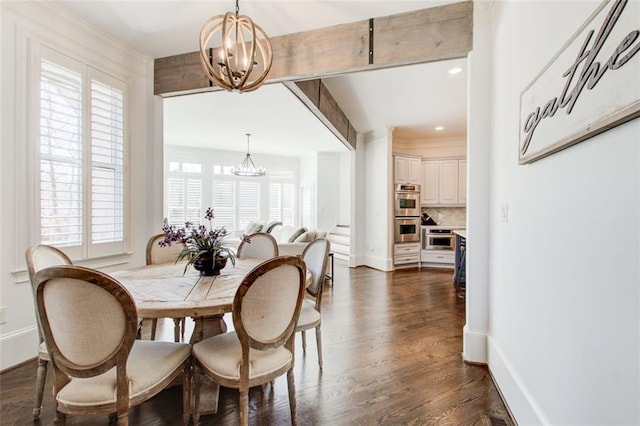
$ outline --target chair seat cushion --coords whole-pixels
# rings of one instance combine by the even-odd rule
[[[240,380],[240,366],[242,362],[242,351],[241,344],[235,332],[229,332],[200,341],[193,346],[193,355],[204,367],[218,376],[230,380]],[[272,350],[262,351],[250,349],[249,358],[249,380],[275,372],[286,366],[290,365],[293,359],[291,352],[284,347],[280,347]]]
[[[179,343],[139,340],[135,340],[127,362],[127,374],[129,378],[129,394],[130,400],[143,393],[151,391],[160,383],[172,375],[180,365],[190,357],[191,351],[191,345],[184,343]],[[84,406],[102,404],[116,404],[116,371],[115,367],[100,375],[90,378],[73,378],[58,394],[57,401],[68,406]]]
[[[315,305],[313,301],[308,299],[304,299],[303,302],[299,318],[296,326],[296,330],[299,331],[317,327],[321,322],[321,314],[315,309]]]

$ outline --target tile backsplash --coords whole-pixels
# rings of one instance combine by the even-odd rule
[[[426,213],[435,220],[438,225],[455,226],[461,226],[466,227],[466,207],[423,207],[421,209],[422,213]]]

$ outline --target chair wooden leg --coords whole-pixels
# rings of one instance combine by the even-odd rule
[[[33,418],[34,420],[38,420],[40,416],[42,405],[43,395],[46,377],[48,361],[38,356],[37,378],[36,380],[35,403],[34,401]]]
[[[152,321],[151,331],[151,335],[150,340],[155,340],[156,334],[158,318],[153,318]]]
[[[296,405],[295,384],[294,380],[293,365],[287,373],[288,392],[289,396],[289,402],[291,415],[291,419],[292,425],[296,425]]]
[[[240,418],[238,423],[242,426],[248,426],[248,389],[240,389],[239,414]]]
[[[174,323],[174,341],[176,342],[180,342],[180,332],[181,318],[175,318],[173,319]]]
[[[303,354],[307,355],[306,354],[306,331],[303,330],[301,334],[302,334],[302,342]]]
[[[321,331],[321,327],[317,326],[315,330],[316,330],[316,339],[318,358],[319,367],[322,371],[323,362],[322,357],[322,350]]]
[[[54,423],[57,426],[65,426],[66,424],[66,415],[63,413],[59,411],[56,411],[56,417]]]
[[[185,330],[186,326],[186,317],[182,317],[181,320],[181,333],[182,341],[184,341]]]
[[[118,414],[117,419],[117,425],[120,426],[128,426],[128,410],[127,412],[120,414]]]
[[[192,369],[191,360],[185,366],[183,373],[183,423],[185,426],[189,424],[189,421],[191,413],[191,397]]]
[[[200,419],[200,412],[199,408],[200,398],[201,376],[200,368],[196,365],[193,369],[192,379],[193,401],[193,422],[194,426],[198,426]]]

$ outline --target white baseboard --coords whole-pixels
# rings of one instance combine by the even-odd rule
[[[393,271],[394,269],[393,263],[393,259],[389,258],[381,257],[370,255],[365,255],[364,261],[364,265],[378,270],[386,272]]]
[[[467,323],[463,329],[463,358],[466,362],[478,364],[488,364],[487,338],[487,331],[470,330]]]
[[[489,368],[496,384],[507,405],[510,412],[517,424],[524,425],[546,425],[551,424],[549,420],[544,414],[516,371],[493,339],[489,338],[488,343]]]
[[[39,340],[37,327],[28,327],[11,333],[5,334],[0,337],[0,372],[37,356],[38,352],[38,344]]]

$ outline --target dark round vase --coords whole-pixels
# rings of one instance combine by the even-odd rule
[[[219,275],[221,270],[226,266],[227,261],[227,257],[223,257],[215,256],[215,263],[212,256],[199,256],[193,263],[194,268],[199,271],[201,276],[210,276]]]

